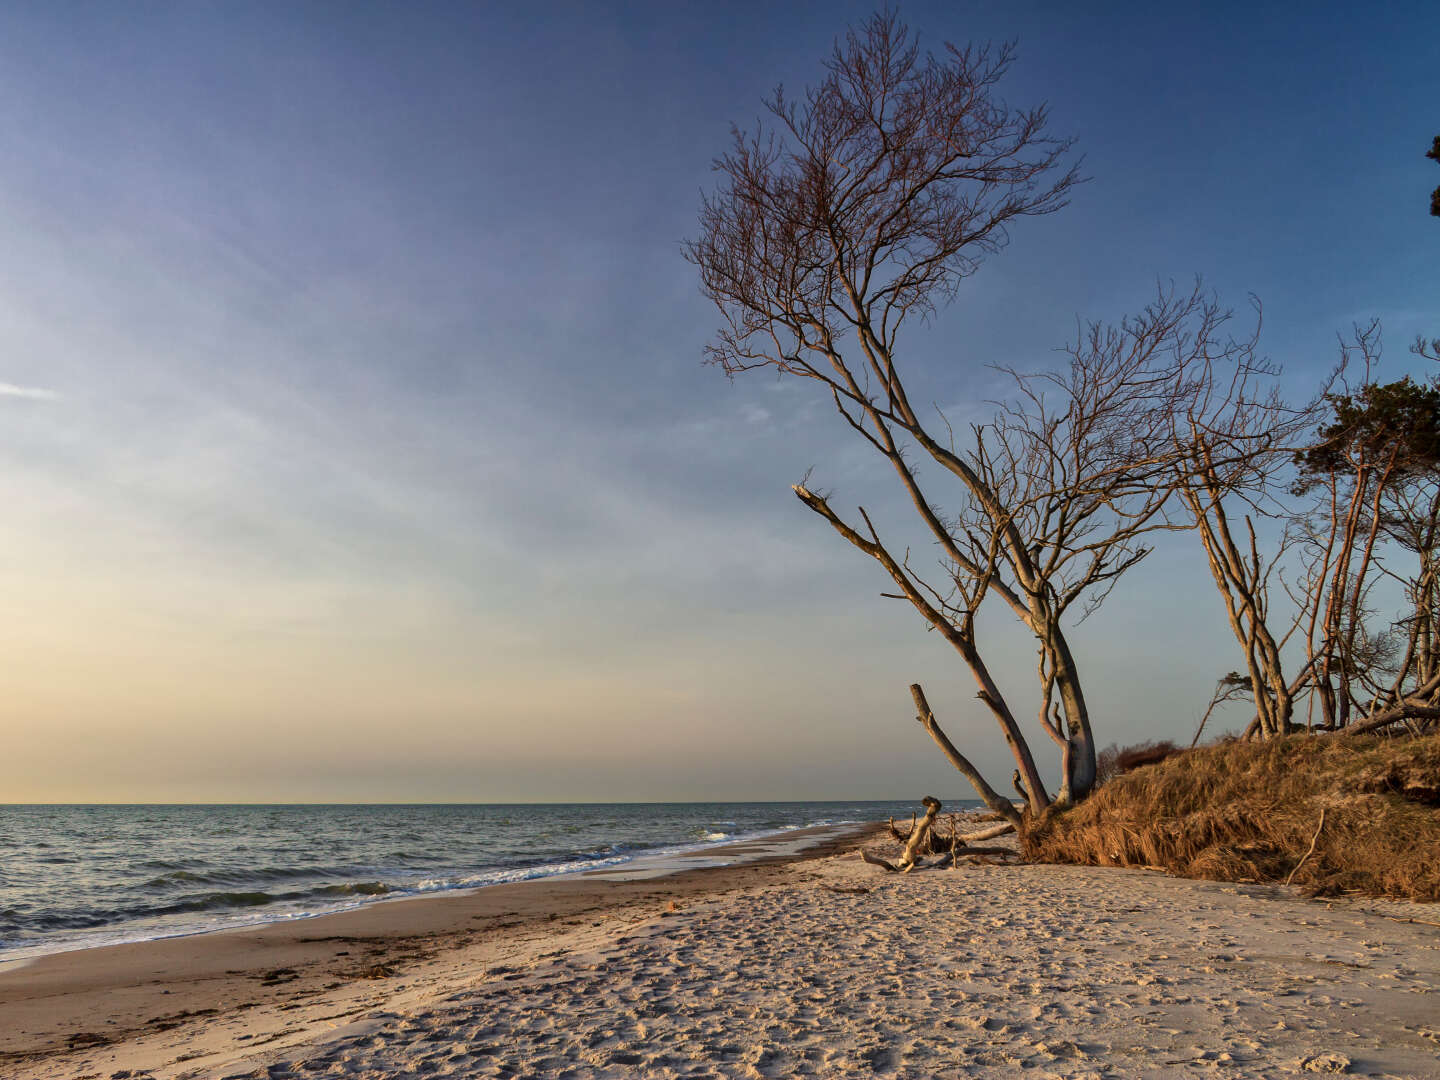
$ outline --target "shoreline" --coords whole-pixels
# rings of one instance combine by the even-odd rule
[[[1248,1076],[1269,1080],[1341,1073],[1393,1080],[1440,1080],[1440,912],[1434,905],[1374,900],[1306,900],[1283,888],[1175,878],[1143,870],[962,860],[960,868],[890,874],[856,857],[859,845],[893,854],[895,846],[879,823],[803,852],[747,852],[755,861],[618,880],[582,875],[483,888],[467,896],[428,897],[326,916],[322,934],[296,935],[294,925],[140,945],[80,953],[56,954],[40,982],[0,976],[0,1040],[47,1039],[49,1048],[0,1057],[0,1076],[40,1080],[127,1075],[133,1080],[371,1080],[385,1076],[626,1078],[779,1077],[1007,1080],[1021,1071],[1045,1080]]]
[[[42,954],[0,965],[0,1076],[42,1077],[144,1070],[168,1077],[223,1053],[215,1032],[243,1021],[246,1031],[222,1041],[246,1053],[263,1045],[287,1045],[334,1021],[433,996],[456,980],[494,969],[536,942],[561,949],[580,947],[597,934],[662,914],[665,906],[755,886],[785,864],[850,850],[884,826],[869,823],[786,830],[781,834],[653,857],[611,867],[385,900],[298,919]]]
[[[590,857],[576,857],[565,863],[543,863],[533,866],[494,869],[495,880],[458,882],[428,888],[397,886],[382,893],[359,897],[311,910],[298,910],[278,904],[273,912],[255,911],[247,918],[241,908],[220,916],[218,924],[190,924],[180,921],[147,929],[133,929],[148,920],[142,919],[110,929],[103,927],[63,932],[50,940],[0,950],[0,973],[17,970],[47,956],[236,931],[259,930],[271,925],[292,924],[344,913],[376,905],[468,893],[480,889],[582,875],[630,872],[633,867],[674,867],[648,871],[653,876],[676,872],[708,859],[710,865],[725,865],[733,860],[733,853],[753,844],[775,845],[794,837],[809,837],[818,831],[866,827],[871,822],[847,821],[762,830],[718,841],[710,840]]]

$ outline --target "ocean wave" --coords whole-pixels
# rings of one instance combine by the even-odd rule
[[[459,877],[440,877],[422,880],[398,891],[427,893],[436,891],[473,888],[531,880],[539,878],[584,872],[630,861],[631,856],[619,854],[561,862],[539,863],[533,865],[494,869]]]
[[[64,914],[45,912],[33,914],[12,909],[0,910],[0,932],[7,936],[42,931],[88,930],[108,926],[121,926],[149,919],[207,913],[220,913],[278,905],[294,905],[309,901],[333,901],[344,898],[371,899],[386,896],[393,891],[390,885],[378,880],[327,884],[283,892],[270,892],[254,889],[225,890],[188,894],[165,903],[149,902]]]
[[[195,885],[244,886],[256,883],[274,883],[328,876],[341,877],[348,871],[353,873],[353,868],[340,865],[312,866],[279,866],[198,872],[187,869],[179,869],[151,878],[144,883],[145,888],[162,889]]]
[[[7,863],[0,912],[0,957],[186,934],[302,918],[392,899],[620,867],[635,860],[705,851],[708,865],[727,859],[720,846],[787,834],[799,828],[857,819],[881,819],[895,808],[832,804],[719,804],[521,808],[327,807],[266,810],[238,807],[106,810],[106,822],[123,821],[125,830],[93,826],[93,813],[61,808],[0,817],[22,859]],[[70,862],[80,870],[47,864],[47,856]],[[99,842],[104,836],[125,838],[125,844]]]
[[[382,882],[360,882],[337,885],[325,886],[310,891],[316,895],[343,896],[378,896],[385,895],[392,891],[390,886]]]
[[[250,892],[222,892],[203,895],[175,904],[153,909],[152,914],[174,914],[208,910],[264,906],[275,902],[279,897],[263,892],[254,891]]]
[[[137,865],[146,869],[153,869],[169,871],[181,871],[204,865],[203,863],[193,859],[179,860],[152,859],[141,862]]]
[[[342,897],[372,897],[386,895],[392,891],[389,885],[376,881],[325,884],[304,889],[273,893],[256,890],[238,891],[222,891],[186,896],[168,904],[148,907],[134,913],[131,917],[160,916],[256,907],[277,904],[289,904],[318,899]]]

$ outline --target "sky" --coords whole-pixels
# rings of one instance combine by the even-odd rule
[[[970,797],[914,721],[907,685],[922,681],[942,726],[1000,784],[1012,766],[962,664],[903,606],[882,598],[883,574],[801,506],[788,489],[810,468],[837,501],[900,523],[905,512],[882,469],[810,388],[759,374],[730,381],[701,357],[719,322],[681,251],[732,124],[753,125],[770,90],[815,82],[835,37],[873,9],[840,3],[0,4],[0,720],[5,802],[453,802]],[[1000,90],[1016,106],[1049,102],[1053,131],[1075,136],[1089,181],[1061,214],[1023,223],[930,325],[906,331],[911,392],[968,416],[1001,391],[991,364],[1052,367],[1080,318],[1114,319],[1143,305],[1160,282],[1202,277],[1231,306],[1264,303],[1263,349],[1301,386],[1320,377],[1352,322],[1383,319],[1387,376],[1419,369],[1405,347],[1421,331],[1440,337],[1440,221],[1426,215],[1440,169],[1422,156],[1440,129],[1440,10],[1431,4],[1099,5],[947,2],[899,8],[925,46],[1016,39],[1019,58]],[[1158,550],[1075,635],[1099,743],[1189,736],[1234,648],[1197,549],[1180,539]],[[996,666],[1018,703],[1032,698],[1033,646],[996,625]]]

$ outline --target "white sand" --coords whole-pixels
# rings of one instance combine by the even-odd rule
[[[793,864],[756,889],[697,902],[559,956],[534,951],[507,970],[472,971],[443,997],[388,1011],[317,1041],[207,1072],[164,1071],[163,1075],[256,1077],[857,1077],[1287,1077],[1343,1072],[1353,1075],[1440,1078],[1440,927],[1398,920],[1440,921],[1440,909],[1421,905],[1307,901],[1267,889],[1180,880],[1141,871],[1035,866],[970,866],[895,877],[850,855]]]

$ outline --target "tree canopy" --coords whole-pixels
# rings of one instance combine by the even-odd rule
[[[1440,217],[1440,185],[1431,194],[1430,215]],[[1440,135],[1436,135],[1431,148],[1427,153],[1426,157],[1440,163]]]

